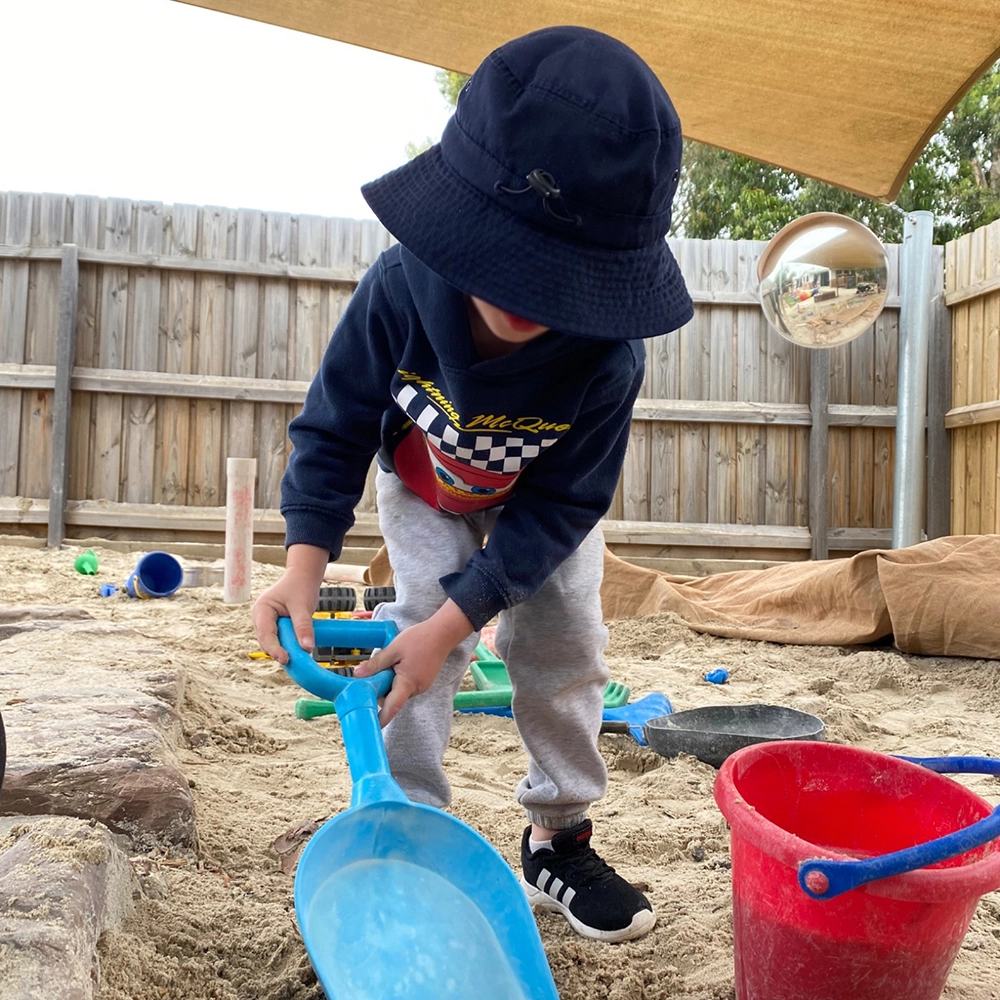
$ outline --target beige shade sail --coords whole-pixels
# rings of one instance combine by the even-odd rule
[[[659,76],[674,101],[688,137],[793,170],[872,197],[892,201],[930,136],[961,96],[1000,55],[1000,0],[827,0],[822,4],[801,0],[389,0],[185,0],[196,5],[334,39],[469,74],[491,50],[508,39],[545,26],[575,23],[613,34],[639,52]]]

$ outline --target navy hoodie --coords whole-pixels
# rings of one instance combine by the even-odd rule
[[[506,356],[482,361],[473,344],[465,296],[397,244],[381,255],[362,279],[334,333],[301,412],[288,429],[294,447],[282,484],[281,510],[286,520],[286,545],[305,543],[328,549],[331,559],[338,559],[374,456],[431,506],[457,515],[486,507],[503,506],[486,544],[462,569],[441,579],[444,589],[478,630],[499,611],[513,606],[536,593],[559,564],[573,552],[610,506],[627,446],[632,407],[643,378],[645,352],[641,341],[603,340],[566,335],[551,330]]]

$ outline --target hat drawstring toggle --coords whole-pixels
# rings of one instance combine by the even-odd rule
[[[494,188],[498,193],[516,195],[522,194],[534,191],[540,195],[545,211],[552,217],[559,221],[577,226],[582,225],[582,217],[573,213],[560,214],[553,206],[553,202],[561,198],[561,191],[553,176],[548,172],[539,168],[535,168],[525,177],[528,183],[526,187],[519,189],[508,188],[499,181],[495,183]]]

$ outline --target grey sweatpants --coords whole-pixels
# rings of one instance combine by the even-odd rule
[[[534,823],[552,829],[570,828],[586,816],[590,804],[605,794],[608,772],[597,747],[608,670],[603,657],[608,634],[603,624],[600,597],[604,545],[602,532],[597,526],[533,597],[500,614],[496,649],[507,666],[513,689],[513,714],[529,760],[528,773],[517,786],[516,797]],[[497,509],[456,516],[434,510],[405,487],[394,474],[379,470],[376,481],[380,525],[394,573],[395,603],[379,605],[373,617],[394,620],[400,629],[427,619],[447,600],[438,579],[462,568],[483,542],[498,517]],[[450,737],[454,700],[479,635],[471,635],[450,654],[431,689],[410,699],[384,732],[392,774],[412,800],[440,807],[447,806],[452,796],[441,762]]]

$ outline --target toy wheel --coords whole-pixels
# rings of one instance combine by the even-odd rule
[[[318,605],[316,610],[323,612],[353,611],[356,607],[357,597],[355,589],[349,586],[325,586],[320,588]]]
[[[358,663],[370,658],[373,652],[372,648],[362,648],[318,646],[313,649],[312,657],[315,661],[323,664],[338,663]]]
[[[391,586],[385,586],[383,587],[369,587],[365,588],[363,596],[364,608],[370,611],[374,610],[377,606],[383,603],[392,603],[395,599],[395,589]]]

